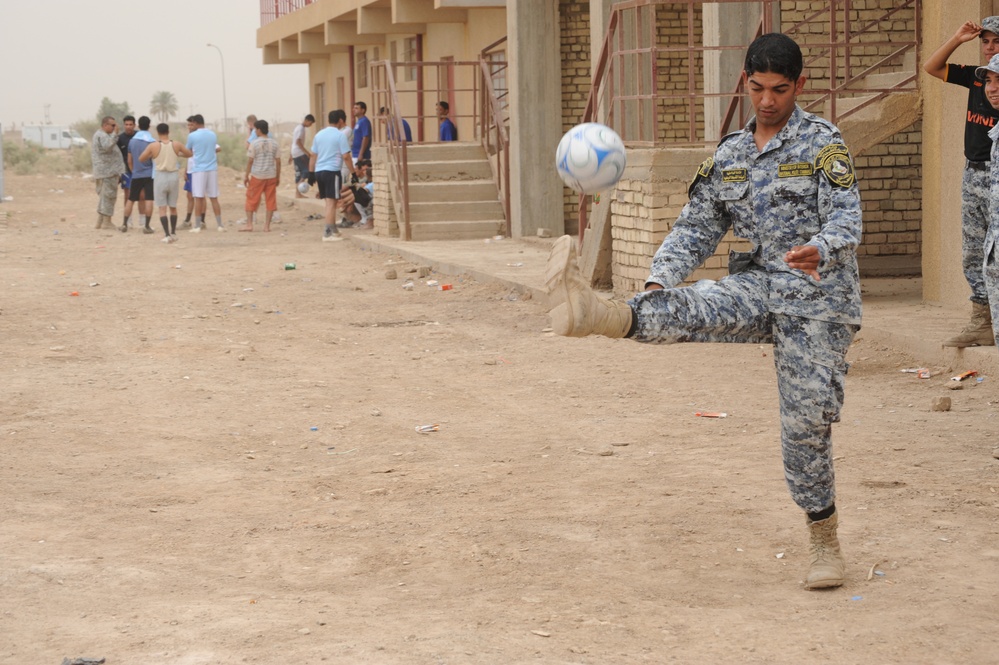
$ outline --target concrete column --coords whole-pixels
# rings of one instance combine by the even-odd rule
[[[755,4],[727,3],[703,4],[703,30],[705,46],[732,46],[750,44],[760,15],[760,8]],[[706,93],[717,93],[730,94],[734,91],[742,71],[745,57],[745,50],[705,51],[704,60],[704,89]],[[721,123],[732,97],[709,97],[704,100],[705,116],[705,138],[709,141],[718,141],[722,136]],[[741,124],[737,117],[729,131],[740,128]]]
[[[558,0],[507,0],[508,61],[515,65],[509,69],[510,106],[511,174],[511,224],[513,237],[535,235],[538,228],[549,229],[554,236],[564,233],[563,204],[563,185],[555,169],[555,150],[561,137],[561,69],[558,10]]]
[[[929,301],[954,302],[967,299],[971,292],[963,276],[961,244],[961,182],[964,165],[963,140],[967,93],[965,89],[940,81],[920,71],[920,86],[923,96],[922,158],[923,162],[922,272],[924,298]],[[992,0],[924,0],[922,7],[922,52],[919,59],[921,63],[957,30],[960,24],[967,20],[979,21],[992,11]],[[951,62],[963,64],[979,64],[982,59],[980,43],[976,40],[960,46],[951,58]]]

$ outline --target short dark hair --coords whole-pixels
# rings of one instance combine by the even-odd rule
[[[356,166],[363,167],[370,167],[372,166],[371,161],[372,160],[366,159],[359,159],[355,164]]]
[[[449,103],[446,101],[442,100],[438,102],[439,106],[445,111],[449,111]]]
[[[138,125],[140,130],[147,131],[149,128],[151,123],[151,119],[146,116],[141,116],[138,121]]]
[[[123,123],[127,121],[130,121],[135,122],[135,117],[131,115],[125,115],[123,118]]]
[[[267,121],[262,119],[254,122],[254,128],[258,131],[258,135],[266,137],[269,133],[269,126]]]
[[[115,121],[115,119],[113,116],[107,115],[108,116],[104,116],[101,120],[101,124],[102,126],[108,122],[109,121]]]
[[[193,115],[189,116],[186,119],[187,122],[195,122],[195,116]]]
[[[156,128],[158,134],[163,135],[169,135],[169,125],[166,123],[159,123]]]
[[[191,117],[193,121],[194,122],[199,125],[203,125],[206,123],[202,114],[195,114]]]
[[[757,73],[773,73],[781,75],[791,81],[797,81],[801,74],[803,67],[803,60],[801,50],[795,41],[786,35],[779,33],[769,33],[756,38],[748,47],[745,60],[744,69],[747,77]]]
[[[359,107],[363,110],[365,111],[367,110],[367,106],[365,102],[361,101],[357,101],[356,103],[355,101],[355,105]]]
[[[315,117],[311,114],[307,114],[304,118],[305,121],[314,122],[315,122]]]
[[[343,109],[336,109],[329,112],[328,117],[329,124],[335,124],[341,120],[346,121],[347,116]]]

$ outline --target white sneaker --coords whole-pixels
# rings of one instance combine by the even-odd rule
[[[175,237],[169,235],[162,238],[161,242],[168,244],[172,243],[176,241]]]
[[[343,236],[338,233],[333,233],[335,234],[325,235],[321,238],[323,242],[334,242],[343,240]]]
[[[173,242],[177,242],[179,239],[176,233],[172,233],[171,236]]]
[[[199,233],[203,230],[201,226],[195,226],[189,230],[189,233]]]
[[[225,232],[226,230],[226,228],[225,227],[220,225],[220,226],[217,227],[217,231],[220,232]]]

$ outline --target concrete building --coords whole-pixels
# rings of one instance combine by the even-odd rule
[[[554,148],[564,131],[587,117],[615,126],[629,146],[629,169],[616,190],[586,204],[584,264],[597,280],[626,295],[645,279],[650,257],[686,201],[686,185],[721,133],[738,127],[747,113],[733,86],[741,66],[742,48],[760,27],[789,33],[804,47],[809,84],[803,102],[840,125],[854,154],[864,203],[864,236],[859,255],[863,275],[922,274],[927,300],[962,300],[968,296],[960,261],[960,193],[964,100],[960,90],[923,75],[919,64],[964,21],[999,13],[998,0],[856,0],[842,13],[843,2],[817,3],[805,0],[763,2],[636,0],[616,5],[606,0],[281,0],[262,3],[262,25],[256,36],[265,63],[308,65],[311,109],[319,119],[331,108],[349,109],[354,100],[366,101],[373,117],[380,106],[389,106],[412,125],[415,144],[408,147],[406,174],[393,165],[400,159],[386,144],[384,124],[376,132],[376,231],[413,238],[484,237],[498,231],[517,236],[578,231],[579,198],[563,187],[552,167]],[[448,99],[459,130],[460,146],[436,146],[435,101]],[[728,250],[740,242],[728,237],[695,278],[723,275]],[[493,141],[487,88],[493,88],[506,136]],[[952,60],[975,65],[981,61],[976,42],[961,47]]]

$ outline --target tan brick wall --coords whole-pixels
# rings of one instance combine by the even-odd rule
[[[591,86],[591,50],[589,0],[559,0],[560,39],[562,63],[562,119],[563,131],[567,131],[572,127],[581,122]],[[578,234],[578,194],[566,187],[563,191],[564,202],[563,207],[566,233]],[[551,162],[554,164],[554,153]]]
[[[399,223],[395,213],[392,197],[392,189],[389,183],[388,152],[383,146],[377,146],[372,149],[372,177],[374,184],[373,211],[374,234],[391,237],[400,237]]]
[[[685,95],[689,93],[690,72],[692,66],[695,93],[703,93],[703,55],[700,51],[693,53],[693,62],[688,61],[688,51],[662,51],[657,53],[656,65],[658,70],[657,95]],[[660,100],[656,111],[658,122],[656,141],[691,143],[704,140],[704,127],[703,108],[700,102],[694,105],[695,116],[694,120],[695,134],[691,136],[690,105],[686,99],[667,99]],[[687,7],[673,7],[665,5],[657,7],[656,16],[657,34],[659,38],[658,46],[683,47],[688,46],[688,32],[693,22],[693,42],[696,47],[703,43],[702,7],[696,4],[692,15],[688,14]]]
[[[921,121],[895,135],[891,139],[873,147],[855,160],[863,207],[864,233],[858,252],[862,275],[868,266],[872,271],[884,266],[887,259],[913,258],[921,256],[922,198]]]

